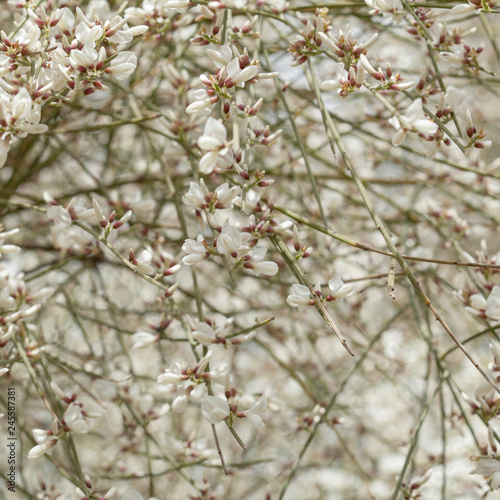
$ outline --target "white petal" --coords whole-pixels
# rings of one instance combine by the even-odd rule
[[[328,91],[336,90],[342,86],[338,80],[328,80],[323,82],[322,82],[320,86],[321,90]]]
[[[218,157],[218,153],[216,151],[212,151],[205,154],[201,159],[199,165],[199,169],[202,173],[207,175],[212,173],[217,164]]]
[[[486,307],[486,300],[482,295],[478,294],[474,294],[469,297],[471,307],[477,310],[484,310]]]
[[[416,130],[422,133],[431,135],[435,133],[438,129],[438,125],[435,123],[429,120],[425,119],[421,119],[414,122],[413,125]]]
[[[179,414],[179,413],[183,413],[187,407],[187,396],[183,394],[176,397],[172,403],[171,408],[173,412]]]
[[[201,411],[203,416],[206,420],[212,424],[216,424],[222,421],[229,416],[229,407],[226,401],[218,397],[212,396],[207,396],[202,399],[201,404]]]
[[[265,425],[262,419],[259,415],[253,414],[247,416],[248,419],[255,428],[259,430],[260,429],[261,429],[266,426]]]

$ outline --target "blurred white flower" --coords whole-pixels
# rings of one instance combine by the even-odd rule
[[[55,223],[56,225],[54,229],[57,233],[59,230],[63,230],[71,225],[72,221],[71,217],[68,211],[62,206],[58,205],[59,206],[54,206],[50,207],[47,211],[47,215],[51,221]]]
[[[199,209],[207,202],[206,198],[209,196],[210,192],[206,186],[204,180],[201,178],[199,184],[191,181],[189,190],[186,192],[182,198],[183,203],[191,208],[195,209]]]
[[[81,434],[89,433],[89,426],[82,412],[80,405],[76,403],[71,403],[68,407],[64,414],[64,419],[70,431]]]
[[[458,90],[454,85],[450,85],[447,87],[447,91],[444,97],[445,101],[450,108],[454,111],[461,105],[465,98],[466,94],[464,91]]]
[[[492,458],[482,458],[477,461],[476,468],[471,474],[479,474],[483,475],[487,479],[491,479],[490,485],[492,490],[498,489],[500,486],[500,461]]]
[[[150,346],[157,342],[159,338],[158,336],[148,332],[135,332],[131,337],[133,344],[132,349],[142,349]]]
[[[227,401],[221,398],[214,396],[205,396],[201,401],[201,412],[203,416],[209,423],[213,424],[217,424],[229,417],[230,411]]]
[[[176,11],[177,12],[181,13],[185,11],[188,7],[191,1],[187,0],[164,0],[162,3],[162,7],[165,9],[171,9]]]
[[[482,312],[487,318],[495,320],[500,320],[500,286],[495,285],[486,300],[481,294],[474,294],[470,296],[470,307],[465,308],[474,315],[480,315]]]
[[[365,0],[365,2],[369,7],[373,9],[369,13],[373,15],[376,14],[381,14],[387,18],[391,18],[396,24],[402,21],[406,15],[406,12],[402,3],[401,0]]]
[[[212,151],[217,150],[224,146],[226,139],[227,135],[227,131],[221,120],[217,120],[211,117],[207,121],[204,130],[203,135],[199,137],[198,141],[197,141],[200,148],[205,151]]]
[[[52,442],[48,442],[48,443],[39,444],[30,449],[28,453],[28,459],[33,459],[38,458],[49,452],[50,452],[54,445],[53,446]]]
[[[477,14],[481,13],[482,9],[482,2],[478,1],[473,2],[469,0],[468,4],[460,4],[456,5],[450,10],[453,15],[461,16],[473,12]],[[492,8],[495,2],[488,2]]]
[[[223,183],[215,189],[214,194],[217,201],[216,208],[232,208],[234,199],[241,191],[241,189],[239,186],[235,186],[229,187],[229,183]]]
[[[197,240],[190,239],[186,239],[184,244],[182,246],[182,251],[187,254],[182,260],[183,263],[187,265],[194,265],[202,261],[206,258],[207,254],[207,249],[204,244],[204,239],[202,235],[199,235]]]
[[[137,268],[145,274],[149,275],[154,273],[154,268],[150,265],[152,261],[152,255],[149,251],[145,250],[144,250],[137,261]]]
[[[268,405],[267,397],[262,396],[252,407],[245,411],[245,417],[249,419],[249,420],[256,429],[262,429],[265,425],[260,415],[267,411]]]
[[[222,45],[215,50],[213,49],[207,49],[206,51],[209,56],[213,61],[216,67],[220,69],[230,63],[233,57],[233,53],[231,49],[228,45]]]
[[[228,76],[233,84],[238,86],[243,87],[246,82],[256,77],[259,71],[259,67],[255,65],[251,65],[244,68],[240,70],[240,60],[237,58],[235,58],[227,65],[226,70]]]
[[[241,247],[243,242],[241,233],[237,228],[233,226],[227,221],[222,225],[222,230],[220,234],[217,239],[217,249],[221,254],[230,256],[234,258],[238,257],[238,251]]]
[[[130,76],[135,70],[137,66],[137,57],[134,52],[125,51],[121,52],[111,61],[109,69],[109,73],[119,80],[122,80]]]
[[[173,412],[178,414],[182,413],[186,410],[188,401],[187,395],[185,394],[181,394],[174,399],[171,404],[171,408]]]
[[[265,261],[263,260],[268,250],[264,248],[256,248],[248,253],[252,260],[246,262],[244,266],[249,268],[253,270],[257,275],[262,274],[268,276],[273,276],[277,274],[279,270],[278,266],[275,262],[271,261]]]
[[[33,459],[38,458],[42,456],[47,453],[50,454],[53,447],[57,442],[54,438],[54,436],[42,429],[35,428],[32,432],[37,445],[30,449],[28,456],[29,459]]]
[[[203,135],[198,138],[198,145],[202,151],[206,151],[201,159],[199,165],[200,171],[205,174],[210,174],[219,163],[219,154],[223,156],[228,152],[225,146],[227,135],[227,130],[221,121],[210,117],[207,121],[204,130]]]
[[[292,293],[287,297],[286,301],[289,306],[298,308],[299,311],[304,311],[311,301],[310,292],[309,288],[307,286],[299,284],[292,284]]]
[[[191,103],[186,109],[186,114],[195,114],[200,113],[206,115],[211,113],[211,107],[213,103],[212,98],[210,97],[205,89],[198,89],[196,90],[192,90],[188,92],[188,97]]]
[[[328,281],[328,286],[331,291],[331,296],[336,300],[341,300],[346,297],[352,294],[356,289],[354,285],[350,284],[345,284],[339,276],[337,276]]]
[[[438,129],[438,125],[427,118],[423,112],[422,101],[421,99],[417,99],[408,107],[406,115],[392,118],[388,121],[397,131],[392,140],[392,144],[396,146],[400,145],[402,143],[408,132],[421,133],[428,135],[433,135]]]
[[[216,339],[216,334],[211,326],[204,322],[199,322],[195,331],[193,331],[193,337],[199,342],[204,345],[211,345]]]
[[[158,376],[157,381],[160,384],[172,384],[176,385],[184,381],[187,378],[182,374],[182,370],[180,364],[175,361],[166,371]]]

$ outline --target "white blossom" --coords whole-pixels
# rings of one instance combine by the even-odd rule
[[[350,284],[345,284],[339,276],[337,276],[328,281],[328,286],[331,291],[331,296],[337,300],[341,300],[346,297],[352,294],[356,289],[354,285]]]
[[[238,58],[234,58],[227,66],[226,69],[228,76],[231,80],[233,84],[243,87],[246,82],[256,77],[259,71],[259,67],[255,65],[251,65],[244,68],[240,70],[240,63]]]
[[[239,186],[235,186],[229,187],[229,183],[223,183],[215,189],[214,194],[217,201],[219,203],[225,208],[233,208],[233,202],[236,196],[240,193],[241,189]]]
[[[217,239],[217,249],[221,254],[230,256],[236,258],[241,247],[243,242],[241,233],[237,228],[233,226],[227,221],[222,225],[222,230],[220,234]]]
[[[289,306],[298,308],[299,311],[304,311],[311,301],[310,292],[309,288],[307,286],[299,284],[292,284],[292,293],[287,297],[286,301]]]
[[[222,68],[231,62],[233,58],[233,53],[231,49],[228,45],[223,45],[219,47],[218,46],[217,50],[209,49],[206,50],[207,53],[213,61],[217,68]]]
[[[469,1],[467,4],[459,4],[452,7],[451,12],[453,14],[459,16],[467,14],[471,12],[476,12],[474,13],[479,14],[481,11],[481,5],[477,3],[473,3]]]
[[[425,117],[422,106],[422,99],[417,99],[408,107],[406,115],[392,118],[388,121],[397,131],[392,141],[393,145],[397,146],[401,144],[406,136],[407,132],[424,133],[422,134],[433,135],[438,129],[438,125]]]
[[[82,413],[80,405],[75,403],[71,403],[68,407],[64,414],[64,419],[67,425],[71,431],[76,433],[83,434],[88,433],[89,429],[89,426],[85,418]]]
[[[182,198],[183,203],[184,203],[191,208],[196,209],[200,209],[206,202],[206,198],[209,196],[210,192],[207,188],[202,178],[199,183],[199,184],[191,181],[189,190],[186,192]],[[227,183],[224,184],[227,185]]]
[[[187,254],[182,260],[183,263],[187,265],[194,265],[202,261],[206,258],[207,250],[204,244],[203,245],[204,240],[203,236],[199,234],[197,240],[190,239],[186,239],[185,242],[182,246],[182,251]]]
[[[34,459],[38,458],[51,451],[54,445],[49,442],[50,443],[45,443],[36,445],[29,450],[28,455],[28,459]]]
[[[214,396],[208,396],[204,397],[201,401],[201,412],[203,416],[209,423],[213,424],[217,424],[229,417],[230,412],[228,404],[224,399]]]
[[[487,318],[498,321],[500,318],[500,286],[495,285],[486,300],[481,294],[474,294],[470,296],[470,307],[466,308],[473,314],[477,315],[481,312],[483,312]]]
[[[245,417],[249,419],[249,420],[256,429],[262,429],[265,425],[260,415],[267,411],[268,405],[267,397],[262,396],[252,407],[245,411]]]
[[[137,261],[137,269],[144,273],[145,274],[149,275],[154,273],[154,269],[151,265],[152,259],[152,255],[149,251],[145,250],[144,249]]]
[[[452,110],[456,111],[459,106],[461,105],[465,98],[466,94],[464,91],[458,90],[454,85],[450,85],[447,87],[447,91],[444,97],[447,104]]]
[[[148,347],[152,345],[158,341],[158,336],[147,332],[135,332],[131,337],[133,344],[132,349],[142,349]]]
[[[191,115],[200,113],[205,115],[210,114],[211,110],[210,109],[213,103],[211,98],[205,89],[199,89],[195,90],[188,91],[188,97],[191,102],[186,109],[186,113]]]
[[[216,334],[211,326],[204,322],[199,322],[197,327],[195,331],[193,331],[193,337],[199,342],[204,345],[211,345],[216,339]]]
[[[250,267],[257,275],[262,274],[268,276],[273,276],[277,274],[279,270],[278,266],[275,262],[271,261],[265,261],[263,260],[268,250],[264,248],[258,248],[251,251],[247,254],[251,256]]]
[[[171,408],[173,412],[178,414],[182,413],[186,410],[188,401],[188,398],[186,394],[181,394],[174,399],[171,404]]]
[[[491,489],[495,490],[500,487],[500,461],[492,458],[482,458],[477,461],[476,468],[472,473],[475,474],[480,474],[491,480]]]
[[[167,0],[162,3],[163,8],[166,9],[171,9],[176,11],[177,12],[181,13],[185,11],[188,7],[191,1],[187,0]]]
[[[137,66],[137,57],[134,52],[126,51],[120,53],[112,60],[110,64],[109,71],[113,76],[119,80],[122,80],[130,76],[135,70]]]
[[[198,140],[198,144],[201,150],[206,152],[200,160],[199,168],[202,173],[206,174],[210,174],[219,163],[220,165],[219,155],[224,155],[229,151],[225,147],[227,131],[221,120],[216,120],[210,117],[206,123],[203,134]]]
[[[396,23],[398,23],[402,21],[406,15],[404,7],[401,0],[365,0],[365,2],[372,10],[369,14],[381,14],[385,17],[390,18]]]
[[[160,384],[173,384],[175,385],[181,383],[184,379],[182,372],[181,367],[179,363],[176,362],[171,365],[169,369],[165,370],[163,373],[158,376],[157,381]]]

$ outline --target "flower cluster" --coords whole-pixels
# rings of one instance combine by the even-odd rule
[[[94,92],[108,89],[103,80],[108,75],[120,80],[129,77],[137,66],[137,58],[133,52],[123,50],[124,45],[132,41],[134,36],[140,36],[148,30],[147,26],[128,27],[127,20],[118,15],[99,17],[89,20],[78,6],[75,13],[68,7],[54,8],[53,4],[26,6],[20,3],[23,18],[11,36],[1,31],[0,56],[0,73],[2,80],[0,91],[0,130],[2,137],[0,144],[0,166],[4,165],[12,143],[19,138],[24,138],[29,134],[41,134],[48,131],[48,125],[40,123],[43,108],[50,105],[58,106]]]

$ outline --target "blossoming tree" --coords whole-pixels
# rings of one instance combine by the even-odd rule
[[[46,500],[162,499],[447,498],[484,498],[500,486],[500,338],[500,274],[498,128],[500,52],[496,38],[500,8],[494,0],[360,0],[329,2],[298,0],[152,0],[116,2],[109,0],[10,0],[1,6],[0,79],[0,428],[10,447],[0,450],[1,496]]]

